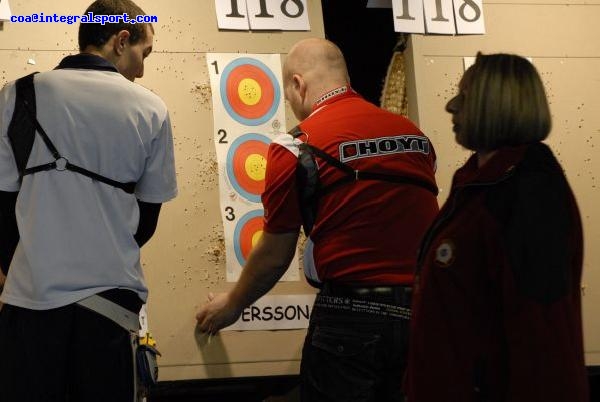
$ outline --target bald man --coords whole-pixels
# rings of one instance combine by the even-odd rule
[[[337,46],[324,39],[313,38],[301,41],[292,47],[283,66],[285,96],[300,124],[288,133],[275,138],[269,149],[265,189],[262,198],[265,214],[263,235],[249,256],[239,281],[229,293],[209,296],[209,302],[201,308],[196,317],[201,330],[212,333],[235,322],[244,309],[271,289],[287,268],[294,255],[301,225],[308,236],[304,256],[304,271],[309,282],[319,289],[303,351],[301,370],[301,393],[303,401],[402,401],[401,384],[405,362],[411,286],[419,241],[438,211],[434,173],[435,157],[432,145],[416,126],[403,117],[383,110],[367,102],[351,88],[344,57]],[[311,169],[317,172],[318,183],[311,179]]]

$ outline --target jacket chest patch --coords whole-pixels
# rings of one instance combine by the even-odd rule
[[[437,248],[435,252],[435,262],[437,266],[443,267],[447,267],[451,265],[454,261],[455,257],[455,247],[453,243],[449,240],[443,240]]]

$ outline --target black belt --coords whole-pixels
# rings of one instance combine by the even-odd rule
[[[378,285],[370,286],[354,285],[343,284],[327,281],[322,286],[320,294],[324,296],[333,296],[372,300],[382,300],[391,301],[405,306],[410,305],[412,290],[412,286],[400,285],[394,285],[390,286],[386,285],[376,286]]]
[[[410,305],[412,290],[411,286],[397,285],[388,286],[384,285],[378,286],[368,286],[343,284],[327,281],[323,285],[315,300],[314,307],[318,309],[325,309],[329,311],[336,311],[340,313],[348,313],[354,315],[376,317],[386,319],[396,319],[409,320],[411,314]]]
[[[336,312],[343,314],[350,314],[357,317],[363,316],[380,318],[386,320],[410,320],[411,312],[410,307],[393,304],[389,302],[366,299],[359,299],[342,296],[324,295],[320,292],[316,298],[313,307],[313,313],[317,310],[323,309]]]

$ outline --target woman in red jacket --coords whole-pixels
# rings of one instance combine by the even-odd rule
[[[408,370],[406,385],[409,402],[468,402],[472,401],[541,402],[587,402],[589,398],[583,350],[580,287],[583,242],[580,215],[572,192],[561,167],[548,146],[542,143],[550,131],[551,119],[543,84],[534,66],[522,57],[504,54],[478,55],[475,64],[466,71],[459,85],[459,93],[447,103],[446,109],[451,115],[457,143],[475,152],[461,169],[455,173],[450,196],[426,236],[421,248],[413,303]]]

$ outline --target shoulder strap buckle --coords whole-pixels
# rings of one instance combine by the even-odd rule
[[[37,119],[36,114],[36,108],[34,78],[34,73],[16,80],[16,90],[15,109],[8,129],[8,133],[21,181],[24,176],[42,171],[54,169],[58,171],[70,170],[122,190],[130,194],[134,193],[136,182],[124,183],[116,181],[73,164],[60,154]],[[27,164],[33,145],[36,131],[54,158],[54,162],[27,168]]]

